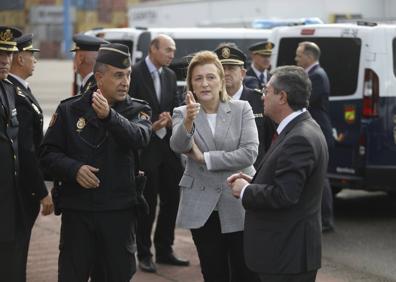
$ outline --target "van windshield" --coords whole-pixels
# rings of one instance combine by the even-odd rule
[[[186,56],[199,51],[206,50],[212,50],[216,49],[219,44],[225,42],[233,42],[249,57],[248,51],[248,47],[254,43],[267,39],[265,38],[256,39],[238,38],[215,38],[211,39],[175,39],[176,46],[176,50],[174,62],[170,67],[175,71],[178,81],[184,81],[186,77],[186,66],[180,66],[179,61],[182,57]]]
[[[295,65],[295,52],[299,43],[303,41],[311,41],[317,43],[321,50],[320,63],[327,73],[330,81],[331,91],[331,96],[343,96],[352,95],[356,92],[358,80],[359,64],[361,49],[361,39],[357,38],[327,38],[302,37],[298,38],[284,38],[280,40],[277,62],[277,66],[288,65]],[[394,51],[395,49],[395,41],[394,43]]]

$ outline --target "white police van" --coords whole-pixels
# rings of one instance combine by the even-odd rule
[[[249,46],[256,42],[268,39],[271,30],[242,28],[110,28],[108,29],[96,29],[85,32],[85,34],[102,37],[106,40],[113,42],[122,43],[128,46],[131,52],[132,60],[133,64],[146,57],[149,44],[152,38],[159,34],[166,34],[173,38],[176,44],[176,50],[174,62],[170,67],[175,71],[178,79],[178,86],[183,87],[185,83],[186,70],[180,60],[186,56],[201,50],[214,50],[221,42],[234,42],[242,50],[247,54]]]
[[[270,39],[275,45],[272,58],[272,65],[277,66],[294,64],[295,51],[299,42],[304,41],[312,41],[317,43],[321,49],[320,63],[329,76],[331,86],[330,113],[336,145],[335,150],[331,153],[328,172],[332,185],[336,191],[343,187],[371,190],[382,190],[396,193],[396,25],[388,25],[363,22],[355,24],[328,24],[308,26],[282,27],[273,30]]]

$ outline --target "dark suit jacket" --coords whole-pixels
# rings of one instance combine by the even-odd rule
[[[255,167],[257,167],[265,153],[268,149],[271,143],[273,134],[274,134],[276,129],[274,124],[271,119],[263,115],[264,112],[263,101],[261,100],[262,94],[256,90],[250,89],[244,86],[242,94],[240,99],[243,100],[248,101],[252,108],[255,118],[257,128],[259,136],[259,151],[258,156],[255,163]]]
[[[310,100],[308,109],[312,117],[320,126],[326,139],[327,144],[330,149],[334,144],[334,140],[332,132],[332,127],[329,115],[329,106],[330,86],[328,77],[324,69],[319,66],[321,65],[316,65],[310,70],[308,74],[310,79],[312,83],[312,88]]]
[[[290,122],[271,146],[262,161],[251,184],[247,186],[243,196],[242,202],[246,211],[245,220],[244,243],[246,261],[248,266],[255,272],[271,274],[296,274],[318,269],[321,264],[321,226],[320,217],[321,199],[328,158],[327,146],[323,134],[308,112],[305,112]]]
[[[169,111],[172,116],[173,109],[178,106],[176,75],[171,69],[164,66],[161,75],[161,101],[159,102],[157,98],[152,78],[144,59],[134,65],[132,71],[131,85],[130,86],[129,95],[135,98],[147,101],[152,109],[152,116],[151,121],[154,122],[158,120],[160,113]],[[143,169],[152,167],[160,164],[162,157],[165,156],[164,151],[168,153],[174,154],[171,150],[169,144],[169,139],[171,135],[171,128],[167,128],[167,135],[162,139],[158,138],[154,131],[152,134],[149,146],[144,149],[141,156],[141,165]]]
[[[16,101],[17,115],[19,123],[18,145],[20,165],[19,185],[23,196],[25,207],[31,225],[33,225],[34,221],[38,214],[39,210],[40,200],[45,197],[48,193],[44,182],[44,178],[39,167],[38,154],[38,149],[43,137],[43,116],[41,108],[38,102],[31,92],[27,89],[15,78],[9,74],[8,79],[13,83],[17,90]]]

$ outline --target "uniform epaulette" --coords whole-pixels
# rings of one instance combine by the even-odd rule
[[[17,95],[21,96],[25,98],[27,98],[26,95],[24,95],[20,87],[18,86],[16,86],[17,91]]]
[[[134,98],[130,98],[133,100],[131,101],[138,102],[139,103],[148,105],[148,102],[144,100]]]
[[[67,98],[60,101],[60,104],[70,101],[72,101],[78,98],[82,97],[82,95],[80,94],[73,96]]]
[[[14,85],[11,81],[7,79],[5,79],[1,80],[12,85]]]
[[[261,96],[263,95],[263,92],[259,89],[255,88],[257,89],[253,89],[254,93]]]

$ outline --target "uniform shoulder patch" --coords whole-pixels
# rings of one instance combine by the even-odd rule
[[[52,116],[48,127],[52,127],[56,122],[58,114],[57,113],[56,111]]]
[[[140,120],[150,120],[150,116],[146,113],[142,111],[140,113],[139,111],[138,118]]]

